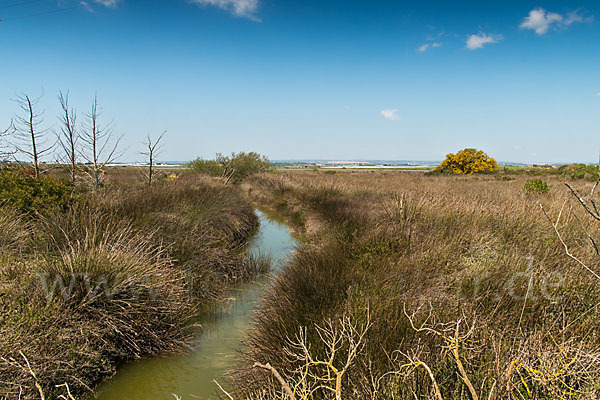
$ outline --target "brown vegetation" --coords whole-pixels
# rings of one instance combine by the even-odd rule
[[[550,176],[548,194],[526,194],[523,176],[509,181],[493,176],[425,176],[419,173],[373,172],[326,174],[315,171],[256,175],[245,187],[255,202],[280,212],[304,236],[305,244],[272,286],[257,317],[247,352],[248,368],[238,372],[239,396],[246,398],[287,398],[278,382],[259,368],[252,368],[253,363],[268,364],[293,388],[310,387],[314,389],[298,399],[334,399],[338,395],[317,381],[324,376],[335,378],[324,369],[302,376],[307,351],[297,345],[304,342],[313,360],[327,360],[333,339],[323,334],[323,326],[338,332],[350,320],[357,326],[370,325],[357,355],[343,377],[343,398],[364,399],[384,398],[487,399],[598,399],[600,375],[599,282],[590,271],[598,273],[600,266],[596,248],[587,244],[600,234],[598,223],[588,216],[558,178]],[[331,365],[338,365],[357,336],[347,336]],[[588,269],[565,254],[565,245]],[[315,231],[306,224],[313,220],[321,221]],[[574,182],[576,190],[584,190],[586,182]],[[552,224],[545,218],[539,203],[552,219]],[[298,340],[298,331],[303,326],[304,337]]]

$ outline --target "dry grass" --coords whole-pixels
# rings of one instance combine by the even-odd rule
[[[364,306],[369,304],[372,326],[365,338],[365,346],[344,381],[345,398],[365,398],[522,399],[593,399],[599,397],[600,365],[599,310],[600,288],[594,276],[568,257],[538,203],[554,217],[566,202],[559,228],[571,250],[596,272],[600,271],[599,260],[584,231],[597,239],[600,233],[598,224],[588,218],[557,177],[549,177],[549,194],[529,196],[524,190],[525,177],[505,181],[493,175],[465,177],[427,176],[418,173],[372,172],[326,174],[317,172],[291,172],[256,176],[245,188],[254,200],[285,215],[307,242],[273,285],[259,314],[246,357],[252,362],[269,363],[289,379],[299,366],[282,351],[301,327],[323,326],[326,321],[350,317],[364,322]],[[250,368],[240,374],[240,395],[246,395],[265,385],[265,378]],[[326,355],[327,347],[314,333],[307,338],[316,357]],[[580,190],[590,184],[580,181],[573,184]],[[433,391],[432,376],[439,387],[439,396]],[[317,393],[310,398],[331,398]]]

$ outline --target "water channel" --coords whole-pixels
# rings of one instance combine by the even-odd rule
[[[212,380],[223,381],[223,373],[235,365],[238,360],[243,340],[249,329],[252,314],[258,305],[271,278],[281,270],[297,243],[285,225],[268,218],[265,214],[258,212],[260,223],[259,231],[249,245],[249,251],[270,255],[272,260],[271,272],[248,282],[237,285],[231,289],[228,299],[213,312],[201,318],[201,323],[196,344],[192,352],[180,355],[155,357],[143,359],[122,366],[116,376],[97,387],[97,398],[101,400],[152,400],[175,399],[175,395],[183,400],[214,398],[218,388]]]

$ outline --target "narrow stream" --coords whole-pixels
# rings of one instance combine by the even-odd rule
[[[143,359],[123,366],[113,378],[98,387],[97,398],[101,400],[174,400],[177,394],[182,400],[195,399],[208,399],[215,396],[217,388],[212,379],[223,381],[222,374],[237,363],[242,341],[249,329],[252,313],[261,299],[270,276],[261,276],[255,280],[235,286],[231,292],[231,299],[211,315],[201,318],[202,325],[195,348],[191,353],[181,355]],[[271,255],[272,263],[271,275],[277,274],[297,243],[291,236],[286,226],[269,219],[262,213],[258,212],[260,223],[259,232],[250,244],[250,251]]]

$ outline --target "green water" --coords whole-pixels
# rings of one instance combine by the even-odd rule
[[[123,366],[115,377],[100,385],[97,390],[97,398],[101,400],[150,400],[175,399],[175,394],[183,400],[216,398],[217,388],[213,380],[224,382],[223,373],[235,365],[238,360],[239,351],[250,324],[252,313],[258,304],[271,275],[276,274],[290,254],[296,243],[285,226],[267,218],[264,214],[259,213],[261,225],[259,232],[250,245],[250,251],[271,255],[273,263],[270,276],[262,276],[250,282],[239,285],[232,289],[228,300],[213,313],[202,318],[196,346],[192,352],[181,355],[143,359]]]

